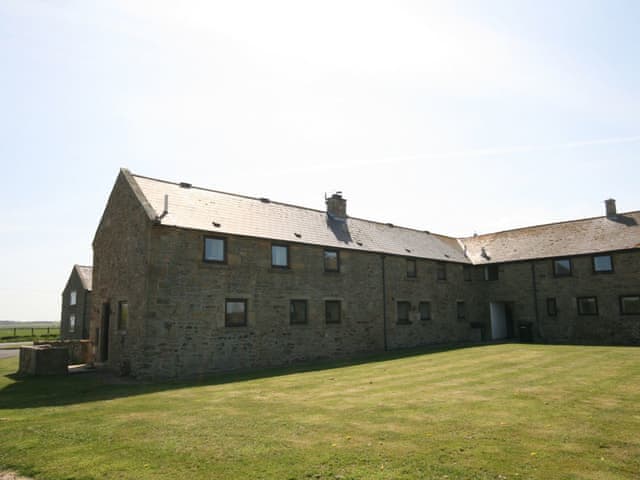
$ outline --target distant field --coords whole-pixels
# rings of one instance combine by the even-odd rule
[[[215,376],[178,382],[138,383],[93,373],[53,378],[16,378],[17,359],[0,360],[0,466],[43,480],[156,480],[267,479],[290,480],[402,480],[424,479],[453,480],[637,480],[640,469],[640,348],[504,344],[401,356],[390,354],[360,364],[315,366],[313,370],[281,369],[242,375]]]
[[[59,337],[60,333],[60,329],[59,326],[33,327],[27,327],[20,325],[21,326],[11,327],[0,326],[0,341],[12,341],[18,339],[45,338],[50,339]]]

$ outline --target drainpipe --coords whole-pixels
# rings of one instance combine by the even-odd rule
[[[384,349],[385,353],[388,349],[387,336],[387,312],[386,289],[385,264],[385,255],[381,255],[382,267],[381,271],[382,273],[382,287],[383,309],[383,329]]]
[[[538,336],[541,340],[541,336],[539,322],[539,315],[538,300],[537,287],[536,276],[535,261],[531,261],[531,266],[532,282],[533,292],[534,310],[535,316],[536,328]]]

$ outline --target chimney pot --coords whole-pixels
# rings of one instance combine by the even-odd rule
[[[346,199],[343,198],[341,192],[336,192],[330,197],[326,199],[327,210],[327,214],[332,218],[339,220],[345,220],[347,216],[346,211]]]
[[[607,218],[615,218],[617,215],[616,203],[615,199],[611,198],[606,200],[605,201],[606,214]]]

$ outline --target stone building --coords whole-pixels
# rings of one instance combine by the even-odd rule
[[[137,376],[178,376],[236,369],[259,368],[315,359],[349,357],[364,353],[432,344],[516,338],[545,342],[640,344],[640,212],[617,214],[614,201],[609,201],[606,216],[459,239],[351,217],[340,193],[326,199],[326,212],[271,201],[226,193],[134,175],[123,169],[117,178],[94,239],[93,300],[91,337],[96,347],[96,360]]]
[[[74,265],[68,280],[62,294],[60,332],[61,339],[65,340],[76,339],[85,339],[89,338],[89,329],[91,310],[92,270],[91,266]]]

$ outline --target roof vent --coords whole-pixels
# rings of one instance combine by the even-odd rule
[[[363,246],[363,243],[359,241],[355,242],[358,244],[356,245]]]
[[[214,221],[213,223],[212,221],[212,225],[217,228],[221,227],[221,224]]]
[[[271,203],[270,199],[265,197],[261,197],[259,200],[263,203]]]
[[[612,198],[605,200],[606,217],[609,218],[613,218],[617,217],[616,200]]]
[[[491,257],[488,254],[485,247],[482,247],[481,250],[481,256],[486,259],[489,260],[490,260]]]
[[[394,224],[389,222],[385,224],[390,227],[394,227]]]
[[[407,253],[411,253],[411,249],[407,248],[405,248],[405,250]]]
[[[179,186],[182,188],[192,188],[192,184],[190,183],[184,182],[180,182]]]
[[[298,238],[301,238],[302,236],[301,234],[296,232],[296,233],[293,234]]]

